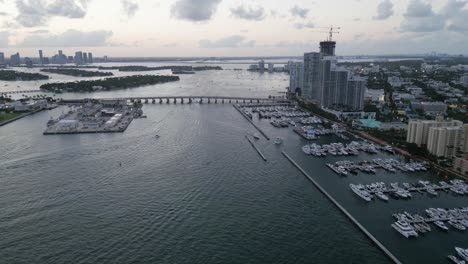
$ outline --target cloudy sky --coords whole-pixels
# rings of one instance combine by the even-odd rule
[[[317,50],[317,42],[326,38],[325,27],[333,25],[341,27],[340,34],[335,34],[334,38],[338,43],[337,51],[338,55],[423,53],[434,51],[455,54],[468,54],[468,0],[257,0],[0,0],[0,50],[9,53],[20,51],[24,57],[37,55],[37,49],[42,48],[49,57],[59,48],[68,53],[79,49],[94,52],[96,56],[253,56],[300,55],[305,52]]]

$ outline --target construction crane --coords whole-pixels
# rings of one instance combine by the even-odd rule
[[[328,39],[326,40],[328,41],[332,41],[333,37],[333,34],[339,34],[340,32],[341,31],[336,31],[341,29],[341,27],[334,28],[333,25],[329,27],[317,27],[315,28],[325,29],[329,29],[329,31],[315,31],[313,32],[324,33],[328,33],[329,35]]]

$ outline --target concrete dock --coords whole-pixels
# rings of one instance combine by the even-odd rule
[[[265,161],[267,161],[266,157],[264,155],[258,148],[250,138],[246,135],[245,137],[249,142],[252,146],[262,158]]]
[[[239,108],[238,106],[234,104],[233,107],[243,115],[257,130],[268,140],[270,140],[270,139],[258,126],[254,124],[252,120],[240,109]]]
[[[350,221],[354,223],[377,247],[391,260],[395,263],[400,264],[402,263],[383,245],[363,226],[343,207],[324,189],[306,172],[291,158],[283,150],[282,152],[283,156],[287,159],[310,181],[314,184],[316,188],[330,200],[344,215],[348,217]]]

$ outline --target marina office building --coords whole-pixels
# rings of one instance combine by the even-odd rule
[[[338,110],[345,110],[358,111],[363,109],[364,105],[365,79],[361,77],[352,75],[349,71],[344,68],[337,65],[337,60],[335,56],[335,50],[336,42],[330,41],[320,42],[320,52],[312,52],[304,54],[303,70],[300,66],[300,63],[297,67],[292,67],[290,78],[290,88],[291,92],[301,91],[301,96],[305,99],[313,101],[323,107]]]

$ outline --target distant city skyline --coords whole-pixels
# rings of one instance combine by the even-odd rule
[[[453,54],[468,54],[468,25],[465,21],[468,16],[468,0],[387,0],[273,1],[263,0],[247,1],[225,0],[176,0],[155,2],[151,0],[42,0],[38,1],[28,0],[0,1],[0,51],[9,54],[20,52],[23,57],[36,57],[40,48],[46,56],[52,56],[59,49],[70,55],[78,50],[92,51],[96,56],[127,57],[212,57],[265,56],[300,56],[305,52],[318,51],[318,41],[324,40],[327,36],[325,27],[332,25],[342,28],[335,38],[339,44],[336,55],[364,55],[417,54],[434,52]]]

